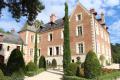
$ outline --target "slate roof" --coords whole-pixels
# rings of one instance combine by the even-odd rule
[[[18,34],[16,33],[10,33],[8,34],[2,33],[3,37],[1,41],[0,42],[8,43],[17,44],[22,44],[23,41],[22,40]]]
[[[50,22],[46,24],[43,25],[41,29],[40,27],[38,30],[38,32],[45,32],[51,30],[62,28],[63,28],[63,24],[64,26],[63,22],[63,18],[56,20],[54,23]]]

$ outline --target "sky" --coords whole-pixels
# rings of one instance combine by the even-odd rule
[[[110,34],[111,42],[114,43],[120,43],[120,0],[79,0],[79,1],[83,6],[89,10],[92,8],[94,8],[98,13],[99,15],[102,12],[104,12],[105,16],[105,20],[107,25],[109,29],[108,30]],[[45,5],[45,9],[42,12],[38,14],[37,19],[40,20],[44,21],[44,23],[47,23],[49,21],[49,17],[52,13],[56,14],[57,18],[62,18],[64,15],[64,4],[66,0],[39,0]],[[16,20],[12,18],[10,13],[9,13],[7,9],[4,9],[2,12],[2,17],[0,19],[0,28],[2,28],[6,31],[10,31],[12,29],[16,29],[14,30],[19,31],[23,26],[26,21],[26,18],[24,17],[22,17],[19,23],[15,21]],[[75,6],[78,0],[68,0],[69,8],[69,13],[70,15]]]

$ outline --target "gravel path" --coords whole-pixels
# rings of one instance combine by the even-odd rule
[[[45,71],[35,76],[31,77],[27,77],[23,80],[62,80],[62,78],[63,72],[61,71],[60,71],[49,70]]]

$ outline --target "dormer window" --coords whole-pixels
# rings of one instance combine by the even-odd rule
[[[81,21],[82,19],[82,14],[78,14],[76,17],[77,22],[78,21]]]

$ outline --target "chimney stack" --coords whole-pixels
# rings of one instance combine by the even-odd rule
[[[50,22],[55,23],[56,19],[56,18],[55,14],[51,14],[50,18]]]
[[[105,13],[101,12],[101,17],[102,23],[105,23],[105,19],[104,14]]]
[[[96,9],[91,8],[93,9],[90,9],[90,13],[94,14],[95,17],[97,15],[97,12],[94,10]]]

